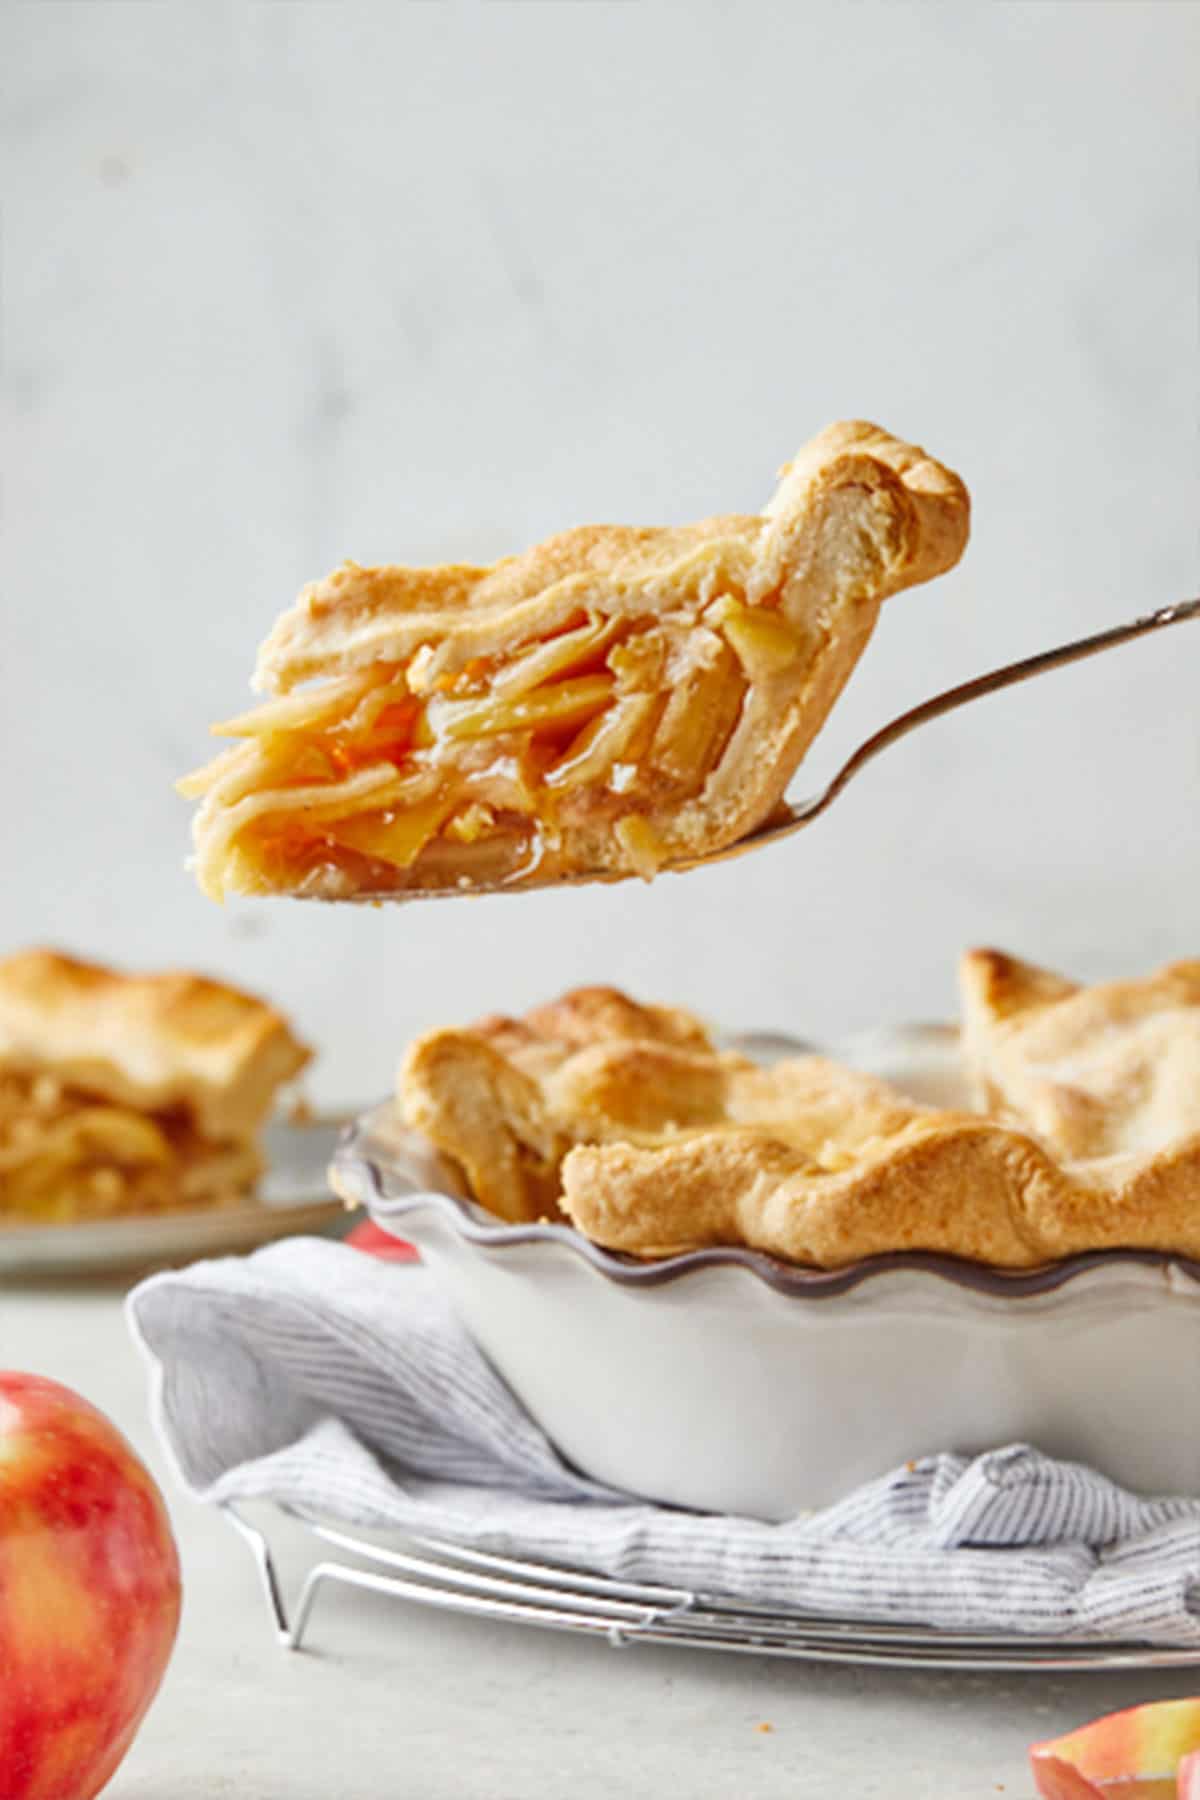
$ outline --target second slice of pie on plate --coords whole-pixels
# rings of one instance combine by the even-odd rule
[[[259,1136],[279,1090],[306,1066],[311,1054],[276,1010],[255,996],[187,971],[131,975],[45,949],[32,949],[0,961],[0,1223],[73,1223],[79,1220],[232,1204],[248,1194],[264,1165]]]
[[[579,527],[489,567],[365,568],[349,563],[305,591],[261,647],[255,684],[275,697],[215,729],[236,742],[181,788],[202,802],[195,822],[196,872],[207,893],[288,894],[336,900],[401,897],[410,892],[532,885],[566,878],[644,876],[731,846],[769,818],[865,647],[885,597],[950,569],[967,542],[969,502],[960,479],[924,452],[869,424],[851,421],[827,429],[789,465],[763,514],[716,517],[679,528]]]

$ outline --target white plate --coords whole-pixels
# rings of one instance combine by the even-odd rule
[[[245,1251],[282,1236],[331,1231],[348,1216],[343,1205],[330,1191],[326,1172],[343,1122],[322,1119],[303,1126],[281,1120],[273,1122],[264,1134],[268,1169],[256,1192],[237,1205],[90,1220],[72,1224],[0,1224],[0,1277],[97,1272],[185,1261],[202,1256]]]

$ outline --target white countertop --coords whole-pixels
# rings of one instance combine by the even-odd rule
[[[147,1456],[167,1491],[184,1561],[185,1607],[181,1636],[163,1688],[127,1761],[106,1793],[118,1800],[444,1800],[589,1800],[593,1796],[823,1800],[960,1800],[1031,1795],[1024,1754],[1027,1742],[1116,1707],[1200,1689],[1197,1671],[1112,1677],[960,1676],[827,1667],[637,1647],[617,1652],[598,1642],[440,1614],[367,1595],[330,1590],[319,1599],[306,1650],[292,1655],[276,1647],[249,1557],[223,1521],[174,1490],[148,1426],[143,1368],[124,1330],[120,1283],[0,1288],[0,1355],[5,1364],[51,1375],[77,1388],[107,1412]],[[293,1582],[303,1565],[288,1554],[285,1572]]]

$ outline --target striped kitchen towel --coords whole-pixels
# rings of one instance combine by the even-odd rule
[[[151,1367],[158,1426],[181,1481],[196,1497],[213,1502],[272,1499],[311,1519],[445,1536],[489,1550],[589,1568],[622,1578],[793,1606],[841,1618],[921,1622],[938,1627],[1200,1644],[1200,1501],[1136,1498],[1085,1467],[1050,1460],[1027,1445],[1009,1445],[971,1459],[948,1453],[924,1458],[867,1484],[832,1507],[780,1524],[678,1511],[604,1488],[566,1465],[459,1325],[425,1270],[388,1267],[339,1244],[295,1238],[241,1259],[214,1260],[146,1280],[129,1296],[129,1321]]]

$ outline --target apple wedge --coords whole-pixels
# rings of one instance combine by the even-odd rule
[[[1200,1800],[1200,1701],[1200,1697],[1146,1704],[1106,1715],[1066,1735],[1030,1746],[1030,1761],[1037,1793],[1045,1800],[1147,1800],[1173,1800],[1177,1794]]]

